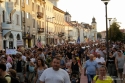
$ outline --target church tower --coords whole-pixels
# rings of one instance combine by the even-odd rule
[[[60,0],[49,0],[52,4],[53,2],[53,5],[57,7],[57,2]]]
[[[92,20],[91,24],[92,28],[92,32],[90,32],[94,34],[94,39],[96,42],[97,38],[97,25],[95,17],[93,17]]]

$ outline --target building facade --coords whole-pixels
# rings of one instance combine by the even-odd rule
[[[18,0],[14,1],[16,0],[10,0],[12,1],[8,0],[5,0],[7,1],[3,1],[1,4],[1,8],[0,13],[1,13],[0,17],[1,21],[2,35],[3,42],[2,44],[4,49],[8,48],[13,49],[13,48],[17,48],[17,41],[22,41],[22,35],[21,31],[22,33],[21,26],[21,18],[20,5],[20,1]]]
[[[54,23],[54,19],[55,19],[54,15],[53,4],[48,0],[46,0],[45,9],[45,14],[47,15],[45,15],[46,29],[46,37],[45,35],[46,39],[45,37],[46,41],[46,44],[53,44],[54,42],[54,28],[55,30]]]
[[[54,44],[60,44],[65,42],[65,28],[64,24],[65,26],[64,22],[65,23],[64,19],[65,15],[65,12],[55,6],[53,6],[54,12],[54,18],[55,16],[54,23],[54,28],[55,26],[54,35]]]
[[[49,0],[52,4],[53,2],[53,5],[57,7],[57,2],[60,0]]]
[[[45,17],[44,9],[45,7],[45,1],[41,0],[42,1],[38,0],[21,0],[21,10],[22,26],[22,30],[24,45],[25,47],[29,48],[37,44],[38,43],[43,43],[42,39],[42,35],[43,35],[45,31],[44,32],[45,28],[45,19],[44,21]]]

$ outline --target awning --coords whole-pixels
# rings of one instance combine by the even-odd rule
[[[2,32],[3,36],[4,36],[12,32],[10,31],[12,30],[3,30],[3,34]]]

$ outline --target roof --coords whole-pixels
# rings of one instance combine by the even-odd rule
[[[68,13],[66,10],[65,15],[70,15],[71,16],[69,13],[69,11]]]

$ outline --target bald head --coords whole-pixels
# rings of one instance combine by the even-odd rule
[[[89,56],[91,61],[92,59],[93,61],[94,56],[95,55],[91,54]]]

